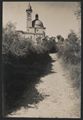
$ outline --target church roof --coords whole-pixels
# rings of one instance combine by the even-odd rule
[[[32,21],[32,27],[39,28],[44,28],[43,22],[39,20],[39,17],[37,13],[35,16],[35,20]]]
[[[44,27],[42,21],[38,20],[36,20],[34,26],[35,27],[39,28],[43,28]]]
[[[32,27],[37,28],[41,28],[45,29],[44,24],[43,26],[43,22],[38,19],[36,19],[32,21]]]

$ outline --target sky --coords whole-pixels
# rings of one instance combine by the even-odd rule
[[[77,9],[77,6],[78,2],[30,2],[30,3],[32,7],[33,10],[32,15],[32,19],[36,18],[35,17],[36,12],[39,16],[39,18],[43,23],[46,28],[46,34],[50,36],[56,36],[60,34],[61,35],[65,38],[67,37],[67,36],[70,32],[70,30],[74,30],[77,34],[79,31],[79,24],[77,19],[75,15],[74,16],[74,11],[78,10]],[[28,6],[28,4],[29,2],[3,2],[3,25],[4,27],[7,23],[7,22],[11,21],[11,22],[16,24],[16,29],[18,30],[22,30],[26,31],[26,10]]]

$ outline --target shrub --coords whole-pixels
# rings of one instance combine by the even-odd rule
[[[5,114],[10,113],[12,109],[16,108],[17,105],[18,107],[18,103],[25,91],[32,87],[33,91],[37,91],[35,89],[35,84],[41,79],[38,79],[44,75],[48,74],[51,70],[51,59],[49,55],[48,54],[48,48],[41,42],[34,44],[34,40],[27,38],[24,37],[20,35],[16,32],[15,27],[13,24],[9,23],[8,24],[3,30],[3,35],[2,50],[4,70],[4,82],[5,82],[4,86],[5,90],[4,92],[6,101],[5,106]],[[49,70],[47,69],[48,67],[49,65]],[[41,39],[39,38],[38,38],[39,40]],[[33,83],[33,88],[32,86]]]
[[[79,40],[75,33],[73,32],[71,32],[68,36],[67,40],[65,40],[63,44],[58,44],[58,51],[59,49],[58,54],[59,58],[61,56],[64,60],[64,61],[68,63],[75,64],[79,63],[81,58],[81,47],[78,41],[79,41]]]
[[[16,32],[15,25],[9,22],[6,26],[7,27],[3,28],[3,36],[2,49],[2,53],[4,54],[6,54],[10,55],[10,54],[17,57],[22,57],[23,55],[23,57],[27,56],[31,54],[46,54],[51,52],[55,52],[56,50],[56,45],[55,38],[53,37],[49,38],[49,41],[47,37],[46,37],[42,40],[39,38],[37,38],[37,43],[35,46],[34,42],[35,41],[29,38],[25,38],[24,36],[20,35]]]
[[[49,53],[52,53],[55,52],[53,53],[57,52],[56,42],[55,39],[57,38],[53,37],[45,37],[43,40],[42,45],[46,48]]]
[[[16,39],[17,38],[17,34],[15,30],[15,25],[9,22],[8,23],[4,29],[3,27],[3,35],[2,48],[2,53],[4,54],[8,53],[11,45],[15,38]]]
[[[73,81],[74,81],[74,85],[79,88],[80,87],[81,75],[81,48],[80,41],[76,34],[75,34],[72,30],[70,34],[69,34],[67,39],[65,40],[64,41],[61,45],[59,42],[57,46],[58,48],[58,57],[61,58],[62,58],[64,65],[65,68],[65,65],[70,72],[70,75]]]

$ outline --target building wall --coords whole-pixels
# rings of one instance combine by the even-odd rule
[[[40,29],[36,28],[36,33],[38,33],[43,34],[44,30],[45,29],[40,28],[42,29],[38,28]]]
[[[27,31],[29,33],[37,34],[36,33],[42,34],[46,31],[42,28],[28,28]]]
[[[25,39],[26,38],[29,38],[33,40],[35,39],[35,38],[34,34],[24,34]]]
[[[28,28],[27,31],[29,33],[35,33],[35,32],[34,28],[30,27],[32,28]]]
[[[31,39],[35,42],[36,42],[38,41],[36,40],[41,41],[41,39],[45,37],[45,34],[44,29],[40,28],[42,29],[38,28],[28,28],[28,29],[27,33],[26,31],[17,31],[19,32],[17,33],[23,37]],[[38,38],[38,39],[37,40],[37,38]]]

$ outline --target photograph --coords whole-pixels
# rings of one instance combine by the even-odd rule
[[[20,118],[81,118],[81,2],[77,2],[53,1],[24,1],[3,1],[2,9],[2,58],[3,74],[2,97],[2,111],[3,117],[9,118],[13,117]]]

